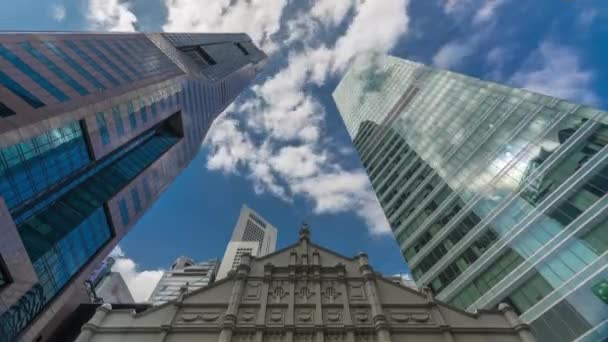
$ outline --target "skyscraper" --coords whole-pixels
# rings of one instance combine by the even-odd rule
[[[608,337],[608,280],[608,113],[555,98],[501,85],[391,57],[384,57],[369,64],[356,62],[344,77],[333,96],[394,233],[400,248],[419,286],[429,285],[438,298],[464,309],[494,308],[499,302],[509,302],[542,341],[599,340]]]
[[[238,220],[236,224],[230,241],[227,247],[218,272],[217,278],[220,279],[226,277],[230,271],[236,269],[240,261],[240,257],[246,253],[256,256],[263,256],[274,252],[276,248],[277,232],[276,228],[263,218],[245,205],[243,205]]]
[[[256,48],[246,34],[208,34],[128,33],[122,34],[22,33],[0,35],[0,254],[0,336],[10,340],[19,334],[25,340],[44,340],[48,334],[75,305],[86,298],[83,282],[91,271],[103,259],[195,155],[213,119],[226,108],[257,74],[266,59],[264,53]]]
[[[156,305],[160,305],[172,300],[177,299],[180,294],[183,286],[189,292],[208,286],[214,281],[219,265],[219,260],[216,259],[198,263],[195,263],[192,259],[182,256],[177,259],[172,265],[170,270],[166,271],[161,278],[150,296],[148,302]]]

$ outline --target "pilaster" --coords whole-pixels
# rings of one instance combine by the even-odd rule
[[[232,337],[236,324],[238,308],[243,296],[246,280],[250,270],[250,266],[251,256],[248,254],[244,254],[241,258],[240,263],[235,275],[234,274],[235,280],[229,301],[227,309],[224,316],[224,320],[222,324],[222,329],[218,341],[223,342],[231,342]]]
[[[359,269],[363,277],[369,303],[371,307],[373,321],[377,339],[378,342],[391,342],[391,338],[386,318],[383,312],[382,305],[379,297],[375,279],[375,275],[372,268],[369,264],[367,254],[363,253],[359,253],[358,257],[359,263]]]
[[[497,307],[503,314],[508,323],[516,330],[522,342],[536,342],[536,339],[532,333],[529,326],[521,321],[518,315],[510,305],[506,303],[502,303]]]
[[[350,310],[350,299],[348,295],[346,280],[346,270],[344,264],[338,264],[337,267],[338,280],[339,288],[340,293],[342,293],[343,303],[344,317],[343,322],[345,327],[346,333],[346,337],[345,342],[355,342],[354,325],[352,321],[352,316]]]
[[[110,303],[106,303],[97,308],[95,313],[88,323],[83,325],[81,333],[78,337],[75,342],[88,342],[93,336],[95,329],[99,327],[107,315],[107,313],[111,311],[112,307]]]

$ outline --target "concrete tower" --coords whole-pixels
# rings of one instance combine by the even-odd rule
[[[240,261],[240,257],[246,253],[255,256],[261,256],[269,254],[275,251],[277,238],[277,229],[273,226],[260,215],[256,213],[245,205],[243,205],[237,222],[230,241],[226,249],[217,277],[219,279],[226,277],[230,271],[236,269]]]

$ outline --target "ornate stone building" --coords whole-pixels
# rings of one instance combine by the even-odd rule
[[[300,231],[299,242],[261,258],[243,257],[237,271],[210,286],[188,293],[184,290],[177,300],[139,313],[129,310],[113,310],[108,303],[101,306],[90,321],[83,327],[77,342],[143,341],[168,342],[212,341],[229,342],[356,342],[360,341],[379,342],[451,342],[468,341],[530,342],[536,341],[526,324],[521,323],[509,306],[501,304],[500,311],[481,311],[471,314],[436,301],[429,291],[421,293],[395,283],[374,272],[363,252],[354,258],[348,258],[310,242],[309,229],[305,226]]]

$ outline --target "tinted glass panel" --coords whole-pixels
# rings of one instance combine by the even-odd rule
[[[31,106],[35,108],[43,107],[45,104],[15,81],[7,75],[0,70],[0,84],[7,88],[10,91]]]
[[[75,80],[67,74],[67,73],[54,63],[41,52],[37,49],[29,42],[21,42],[21,47],[28,52],[35,58],[43,65],[45,66],[82,96],[88,95],[89,93],[86,89]]]
[[[45,46],[57,56],[60,58],[78,73],[86,79],[93,85],[98,89],[102,90],[106,89],[104,85],[100,82],[92,75],[78,63],[60,49],[55,43],[51,42],[44,42]]]
[[[45,78],[33,69],[16,55],[12,53],[9,49],[5,48],[1,43],[0,46],[0,55],[39,85],[41,87],[50,93],[54,97],[58,100],[62,102],[69,100],[69,97],[59,89],[52,84]]]

